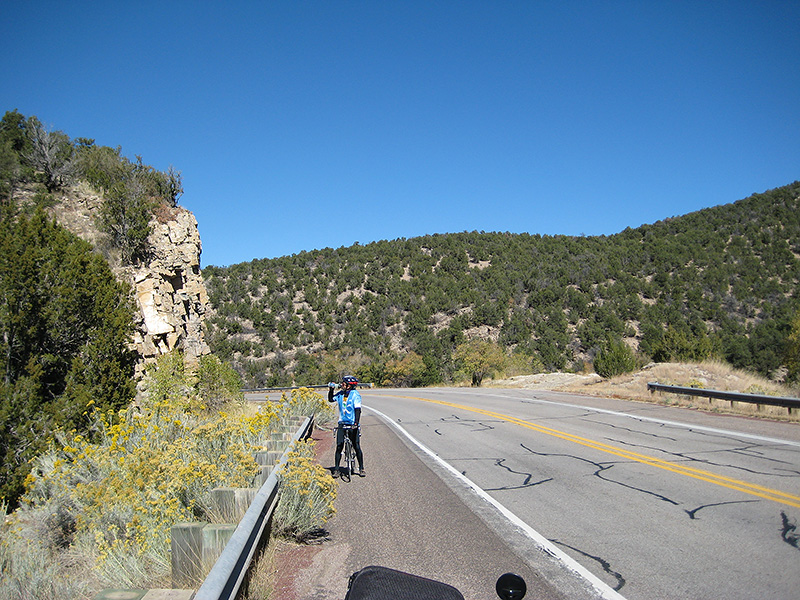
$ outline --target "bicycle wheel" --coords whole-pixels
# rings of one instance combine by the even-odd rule
[[[350,452],[349,461],[349,469],[351,475],[355,473],[356,467],[356,459],[354,447],[351,441],[349,445],[349,454]]]

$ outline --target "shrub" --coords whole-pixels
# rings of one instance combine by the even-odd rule
[[[673,361],[688,362],[698,362],[711,358],[713,354],[713,346],[711,341],[704,331],[692,331],[688,328],[677,328],[668,326],[661,340],[653,350],[653,359],[658,362],[669,362]]]
[[[335,512],[334,502],[337,490],[337,483],[323,467],[316,462],[314,443],[309,442],[299,442],[294,445],[293,451],[288,454],[287,460],[280,472],[282,483],[280,500],[275,512],[275,519],[278,534],[293,538],[297,541],[302,542],[318,536],[323,532],[323,526]]]
[[[413,387],[418,385],[426,369],[423,357],[412,351],[404,356],[402,360],[391,360],[386,363],[385,370],[382,380],[380,381],[381,385],[396,387]]]
[[[75,550],[66,556],[48,534],[54,519],[47,507],[6,516],[2,510],[0,516],[6,517],[0,523],[0,600],[50,600],[54,598],[91,598],[93,589],[97,587],[92,564],[85,554]]]
[[[206,406],[211,409],[218,408],[230,402],[243,400],[241,376],[228,364],[213,355],[200,356],[199,364],[197,389]]]
[[[595,359],[594,364],[595,371],[602,377],[607,378],[634,371],[637,367],[636,357],[630,347],[622,341],[609,341],[603,347]]]
[[[50,451],[35,460],[20,516],[59,515],[44,526],[50,543],[41,542],[51,550],[89,556],[100,585],[107,587],[157,587],[170,584],[169,538],[171,525],[181,521],[211,520],[213,515],[208,508],[210,490],[216,487],[247,487],[259,469],[252,455],[278,423],[279,415],[269,407],[254,414],[207,413],[189,410],[168,402],[160,402],[143,411],[133,408],[114,414],[98,414],[96,426],[100,439],[96,444],[79,434],[62,432]],[[27,576],[12,565],[7,578],[14,580]]]
[[[505,356],[501,347],[494,343],[484,340],[474,339],[457,347],[453,355],[453,359],[458,366],[460,371],[470,378],[473,386],[479,387],[484,377],[492,373],[503,369],[505,362]]]
[[[284,418],[290,416],[306,416],[315,415],[315,422],[324,423],[330,421],[336,416],[334,405],[328,402],[326,398],[309,388],[299,388],[291,390],[290,395],[282,394],[280,403],[268,403],[269,409]]]
[[[243,401],[241,378],[233,368],[213,355],[200,356],[196,370],[187,370],[183,354],[179,351],[173,351],[159,357],[147,368],[145,384],[147,388],[146,404],[156,404],[166,402],[182,406],[188,409],[199,409],[218,410],[226,404]]]

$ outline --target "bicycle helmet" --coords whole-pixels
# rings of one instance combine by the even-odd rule
[[[347,375],[342,378],[342,387],[353,388],[357,387],[358,383],[359,383],[356,377]]]

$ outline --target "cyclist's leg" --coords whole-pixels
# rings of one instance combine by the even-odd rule
[[[337,427],[336,432],[336,442],[335,457],[334,476],[338,475],[341,459],[342,451],[344,444],[344,438],[345,432],[341,427]]]
[[[352,432],[351,439],[353,446],[356,458],[358,462],[360,472],[363,473],[364,469],[363,453],[360,444],[360,429],[353,429]]]

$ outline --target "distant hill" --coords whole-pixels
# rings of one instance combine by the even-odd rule
[[[202,270],[215,314],[208,320],[210,348],[219,356],[233,362],[251,386],[320,383],[346,369],[373,381],[413,385],[446,382],[458,376],[454,350],[465,341],[478,338],[490,341],[505,353],[507,371],[586,370],[604,345],[623,341],[645,360],[692,360],[716,355],[736,366],[780,378],[792,318],[800,308],[800,181],[744,199],[607,236],[583,237],[471,232],[427,236],[305,252],[294,255]]]

